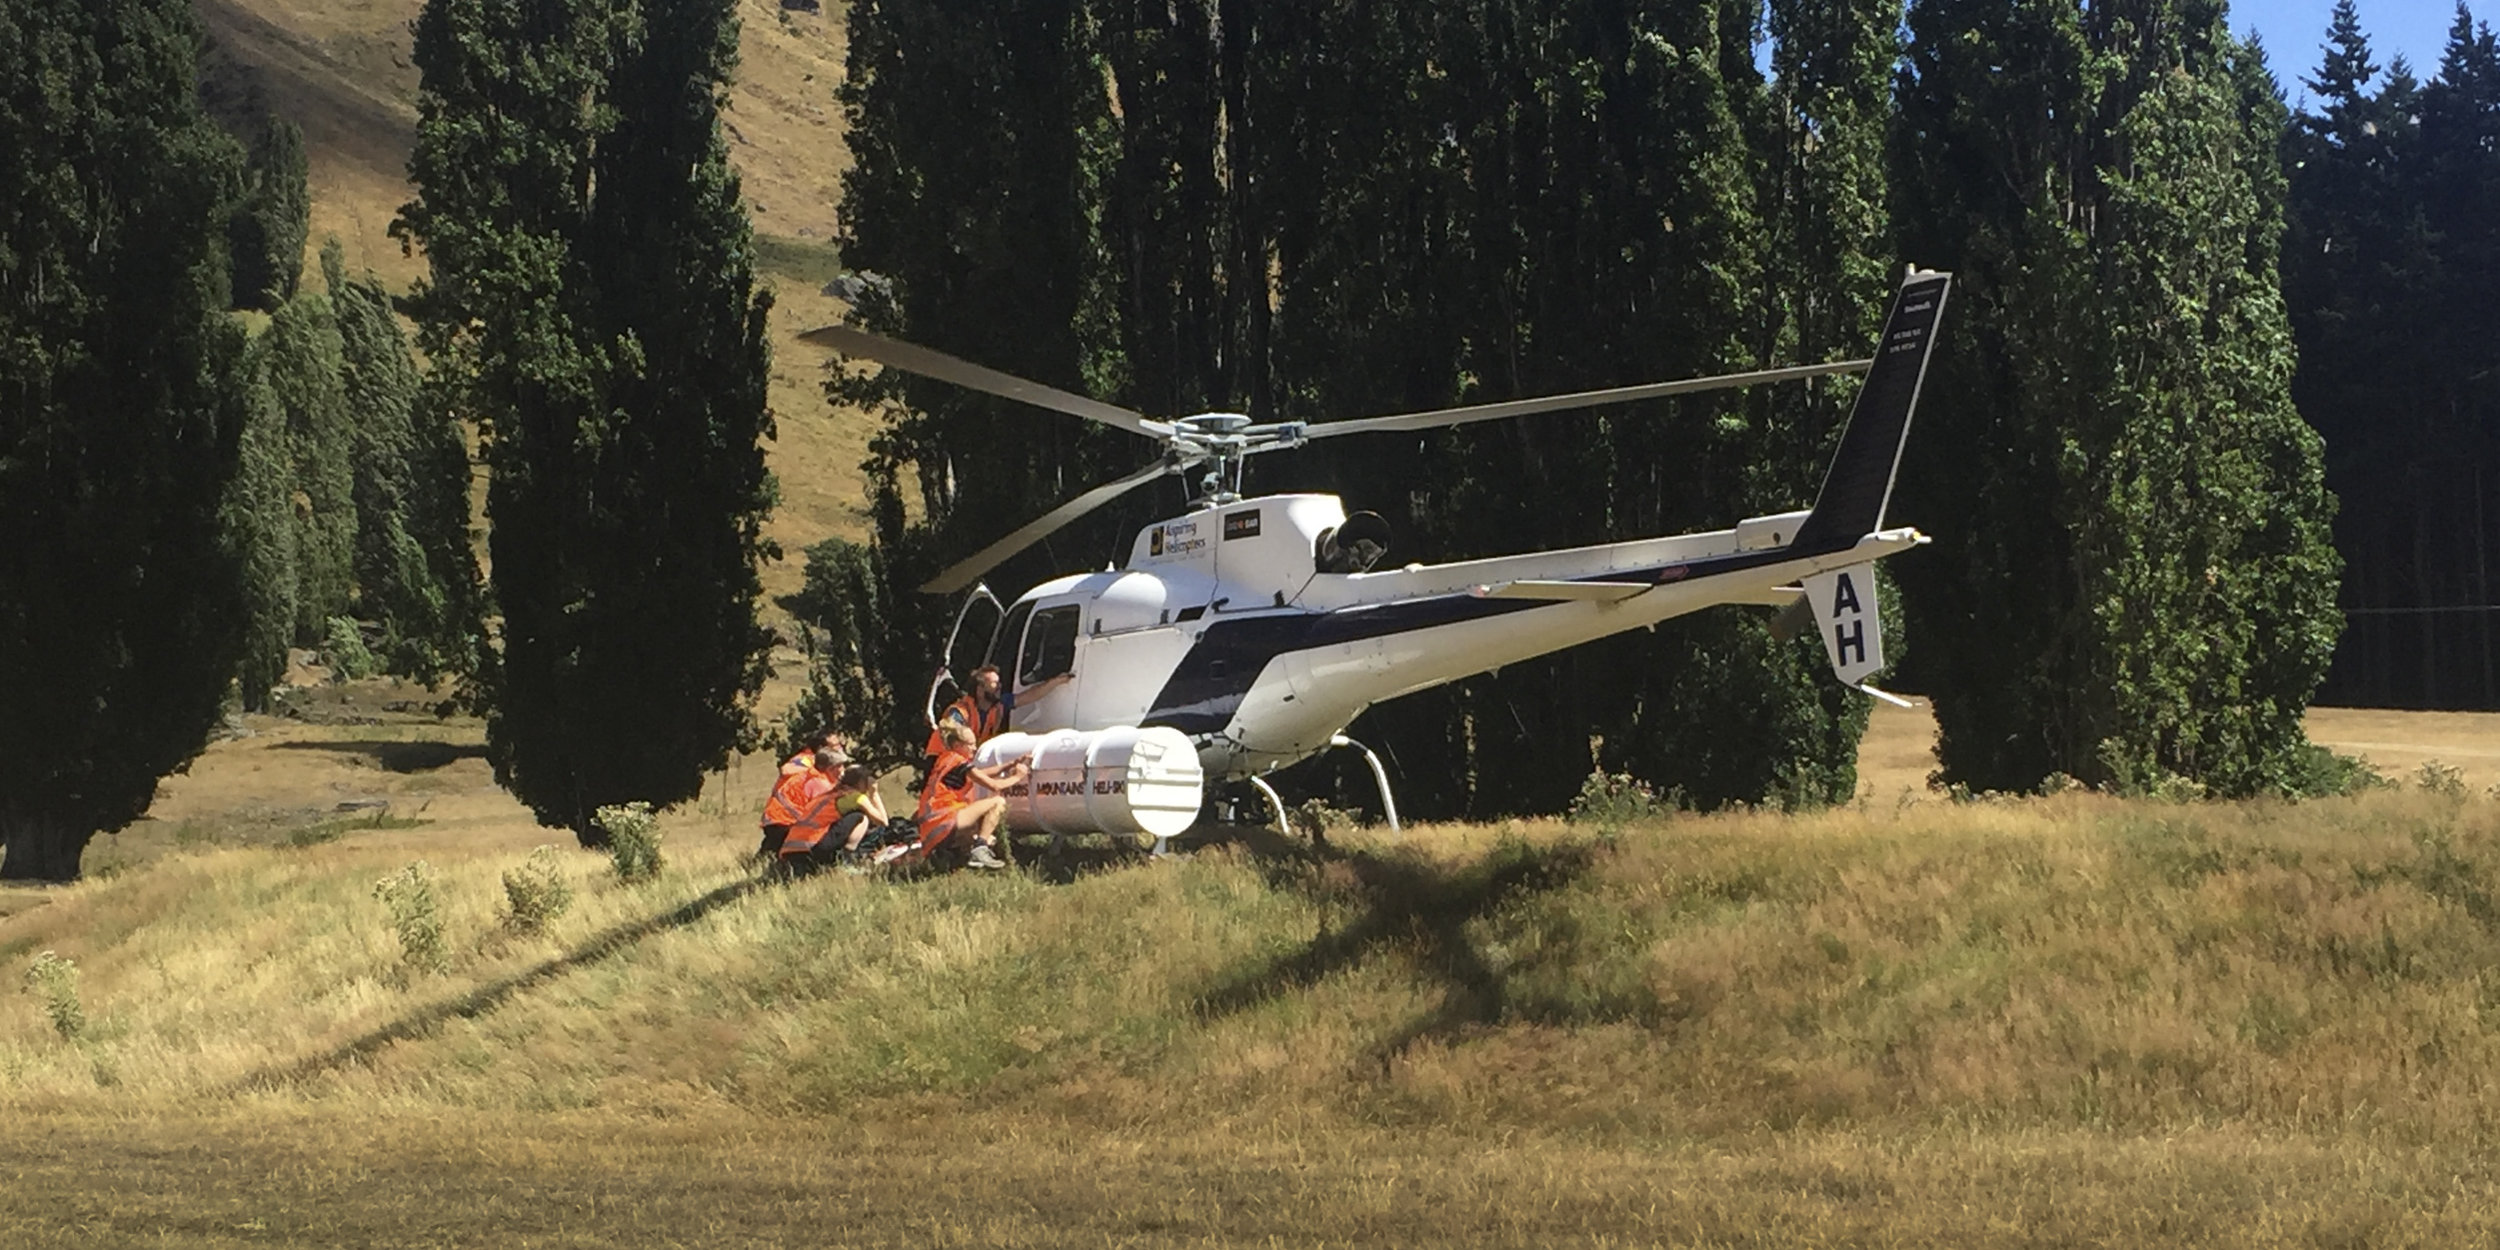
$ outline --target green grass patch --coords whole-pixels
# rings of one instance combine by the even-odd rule
[[[839,249],[830,243],[758,232],[754,237],[757,267],[770,276],[820,287],[840,274],[842,265]]]
[[[288,832],[284,840],[287,846],[299,848],[318,846],[359,832],[414,829],[432,823],[424,819],[394,815],[385,807],[368,813],[335,818],[296,828]]]

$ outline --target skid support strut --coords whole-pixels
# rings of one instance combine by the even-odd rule
[[[1377,785],[1384,807],[1386,821],[1393,834],[1402,832],[1389,781],[1382,763],[1379,758],[1371,749],[1343,734],[1336,734],[1330,739],[1333,747],[1351,747],[1361,752],[1368,764]]]
[[[1250,783],[1264,798],[1280,833],[1290,834],[1292,829],[1280,796],[1263,777],[1254,776],[1249,779]]]

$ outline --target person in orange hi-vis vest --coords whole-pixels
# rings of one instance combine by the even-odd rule
[[[839,770],[838,779],[830,769],[824,773],[833,782],[828,789],[816,794],[811,806],[792,827],[775,863],[783,877],[801,878],[843,861],[858,847],[871,822],[884,823],[885,811],[875,792],[875,775],[864,766],[852,765]]]
[[[814,757],[818,750],[831,752],[840,764],[848,764],[850,760],[846,741],[840,733],[827,729],[813,746],[801,750],[782,763],[779,775],[785,778],[795,773],[803,773],[815,768]]]
[[[972,733],[975,746],[1004,731],[1014,702],[1013,696],[1003,688],[999,671],[994,665],[984,665],[970,673],[971,686],[941,714],[928,739],[925,753],[932,764],[943,752],[942,729],[949,724],[961,725]]]
[[[934,862],[961,854],[964,866],[992,870],[1006,866],[996,851],[997,833],[1004,820],[1007,802],[1000,794],[1030,777],[1030,759],[1020,759],[994,769],[975,768],[973,761],[977,745],[972,730],[960,723],[944,722],[938,727],[943,749],[924,784],[916,818],[919,830],[917,855]],[[973,799],[975,784],[993,791],[989,798]]]
[[[757,855],[769,859],[777,857],[785,845],[789,832],[808,812],[816,797],[829,790],[844,760],[836,752],[820,747],[813,751],[800,753],[783,767],[767,800],[760,819],[762,839]]]

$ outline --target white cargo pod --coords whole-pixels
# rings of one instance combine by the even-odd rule
[[[1117,727],[1090,731],[1061,730],[1039,735],[1007,732],[981,745],[974,763],[987,770],[1030,754],[1034,769],[1028,781],[1006,791],[1008,825],[1012,832],[1062,834],[1101,833],[1169,838],[1186,830],[1198,817],[1203,795],[1203,772],[1195,749],[1184,735],[1170,728]]]

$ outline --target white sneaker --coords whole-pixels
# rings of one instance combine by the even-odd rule
[[[1004,869],[1006,864],[989,845],[975,845],[969,854],[967,862],[968,867],[976,869]]]
[[[912,845],[888,845],[877,850],[871,858],[871,863],[875,865],[888,864],[900,859],[916,848]]]

